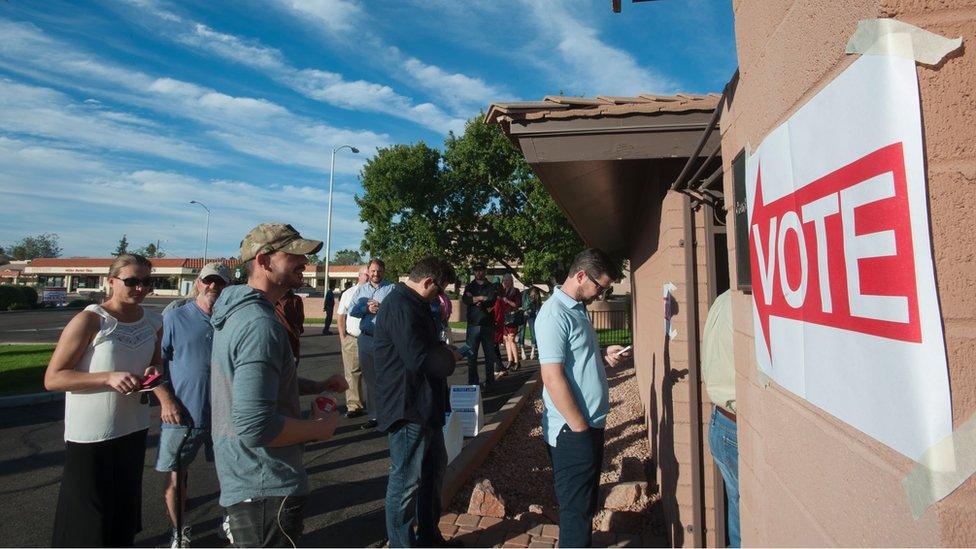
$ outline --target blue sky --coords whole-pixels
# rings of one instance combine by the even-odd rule
[[[422,141],[440,148],[446,135],[494,101],[541,98],[547,94],[612,95],[719,92],[737,65],[730,0],[668,0],[633,4],[624,0],[622,14],[612,14],[609,0],[240,0],[233,2],[172,2],[161,0],[74,2],[9,0],[0,4],[0,238],[0,245],[10,244],[28,234],[59,233],[65,256],[108,256],[124,232],[135,247],[158,240],[169,256],[201,256],[206,212],[187,203],[194,199],[211,207],[210,256],[235,256],[241,236],[253,225],[267,221],[289,221],[305,235],[324,240],[331,147],[348,143],[362,153],[339,152],[336,162],[332,250],[359,247],[363,230],[353,198],[359,192],[358,171],[379,146]]]

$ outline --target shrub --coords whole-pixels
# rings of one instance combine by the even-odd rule
[[[35,307],[37,303],[37,292],[33,288],[25,286],[5,285],[0,286],[0,310],[23,310]],[[15,309],[10,307],[17,304]]]
[[[66,307],[71,308],[83,308],[95,303],[95,301],[90,299],[84,298],[78,298],[74,299],[67,303]]]

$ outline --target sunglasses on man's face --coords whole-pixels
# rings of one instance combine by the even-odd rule
[[[134,287],[141,286],[145,288],[153,288],[153,282],[151,277],[142,278],[134,277],[130,277],[128,278],[120,279],[126,287]]]
[[[226,285],[224,279],[219,276],[212,275],[204,278],[202,282],[207,285],[214,285],[218,287],[222,287]]]
[[[595,277],[594,277],[588,272],[584,271],[587,277],[595,286],[598,292],[598,295],[604,295],[610,290],[610,286],[604,286],[597,281]]]

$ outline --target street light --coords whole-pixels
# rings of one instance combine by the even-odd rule
[[[331,160],[329,188],[329,203],[328,210],[327,231],[325,247],[325,283],[324,292],[329,292],[330,272],[330,259],[331,222],[333,206],[333,193],[334,169],[336,152],[344,148],[348,148],[353,154],[359,154],[359,149],[350,145],[343,145],[338,147],[333,147],[332,151]],[[330,329],[326,326],[326,330]]]
[[[192,200],[188,203],[198,205],[202,207],[206,210],[207,214],[207,218],[205,238],[205,249],[203,261],[204,265],[207,263],[209,236],[210,218],[211,212],[209,208],[204,204],[196,200]]]

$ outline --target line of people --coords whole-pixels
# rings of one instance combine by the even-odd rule
[[[109,269],[110,298],[77,314],[66,326],[44,377],[47,390],[65,392],[65,463],[52,540],[53,546],[131,546],[141,527],[141,485],[149,417],[146,389],[159,399],[163,424],[156,469],[169,475],[164,501],[173,526],[172,546],[188,546],[192,532],[182,523],[187,479],[186,468],[202,448],[213,455],[229,535],[234,546],[295,546],[301,536],[309,487],[303,460],[304,443],[331,439],[338,423],[338,411],[316,407],[303,415],[298,396],[345,392],[348,417],[370,414],[364,426],[387,432],[391,461],[386,500],[386,530],[392,547],[451,546],[438,531],[441,486],[447,463],[442,429],[449,409],[447,380],[462,357],[444,338],[449,313],[444,290],[457,280],[452,266],[439,258],[426,258],[414,265],[403,284],[384,281],[385,263],[374,258],[360,274],[359,284],[344,291],[337,307],[344,372],[322,381],[298,377],[299,338],[302,330],[302,307],[291,291],[301,285],[308,254],[316,253],[323,243],[303,238],[291,225],[268,223],[253,228],[241,242],[241,258],[248,268],[248,283],[231,287],[228,269],[219,263],[205,265],[195,283],[195,296],[160,315],[139,305],[151,290],[151,263],[140,255],[120,255]],[[462,297],[469,310],[467,340],[474,351],[480,343],[485,355],[485,387],[495,381],[496,326],[500,321],[510,369],[518,369],[520,354],[514,351],[519,325],[527,324],[538,348],[544,386],[544,436],[553,464],[564,546],[586,546],[599,477],[603,424],[610,405],[604,365],[614,366],[629,356],[613,345],[602,353],[584,306],[604,292],[618,275],[605,253],[589,249],[578,256],[565,282],[544,305],[536,292],[525,304],[508,277],[498,290],[486,280],[483,266],[478,266]],[[475,352],[468,362],[468,382],[479,383]],[[165,384],[143,387],[156,374],[164,374]]]

